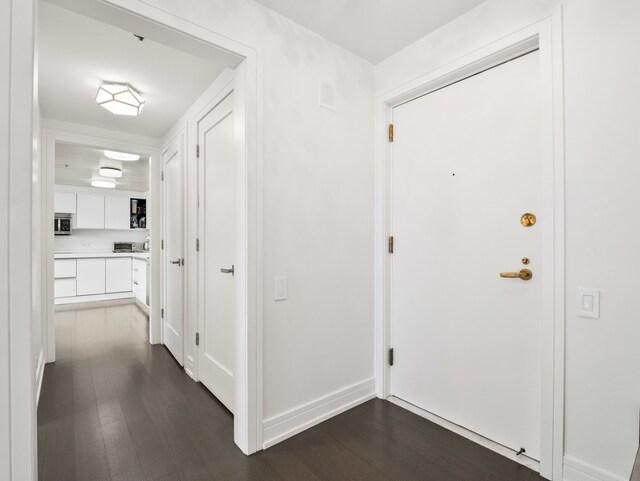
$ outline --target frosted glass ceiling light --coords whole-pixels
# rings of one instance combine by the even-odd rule
[[[99,89],[96,98],[97,104],[117,115],[138,116],[141,112],[145,102],[142,96],[128,84],[110,83],[104,82]]]
[[[91,184],[93,187],[106,188],[115,188],[116,186],[115,182],[107,179],[101,180],[97,179],[99,180],[92,180]]]
[[[105,150],[104,153],[105,156],[111,159],[123,161],[135,161],[139,160],[140,156],[136,154],[131,154],[120,152]]]
[[[114,178],[118,178],[122,177],[122,170],[118,168],[112,167],[101,167],[99,171],[101,176]]]

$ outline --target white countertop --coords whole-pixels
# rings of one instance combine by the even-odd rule
[[[61,251],[54,254],[54,259],[66,259],[89,258],[117,258],[121,257],[128,258],[126,257],[136,258],[149,259],[149,252],[120,253],[106,252],[71,252]]]

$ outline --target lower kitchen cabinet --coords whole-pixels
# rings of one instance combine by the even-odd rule
[[[137,299],[144,304],[148,306],[147,293],[147,261],[136,258],[133,258],[132,269],[133,291]]]
[[[61,278],[54,280],[54,296],[57,300],[57,298],[76,297],[76,278]]]
[[[113,293],[128,292],[132,291],[132,258],[106,258],[106,293]]]
[[[77,284],[76,288],[78,296],[85,295],[90,295],[105,294],[106,290],[105,279],[106,269],[105,258],[89,258],[85,259],[77,259]]]

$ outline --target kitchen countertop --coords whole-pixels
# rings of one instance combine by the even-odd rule
[[[55,259],[67,259],[90,258],[122,258],[133,257],[145,259],[149,259],[149,252],[118,253],[108,252],[57,252],[53,255]]]

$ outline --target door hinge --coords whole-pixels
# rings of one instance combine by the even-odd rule
[[[199,239],[196,239],[196,251],[199,252],[200,244]]]
[[[393,124],[389,124],[388,134],[388,138],[389,142],[393,142],[394,140],[394,126]]]
[[[164,308],[162,308],[161,311],[161,318],[164,319]]]
[[[162,238],[161,243],[161,250],[164,250],[164,241]]]
[[[200,197],[198,193],[197,198],[197,206],[199,209],[200,205]]]
[[[196,146],[196,157],[199,158],[200,154],[200,148],[198,143]]]
[[[393,236],[389,236],[388,241],[388,251],[389,253],[393,253],[394,251],[394,238]]]
[[[197,347],[199,344],[199,333],[197,332],[195,336],[195,343]]]
[[[164,173],[165,172],[161,171],[161,181],[164,181]]]
[[[390,366],[393,366],[394,364],[394,348],[390,348],[388,354],[388,361]]]

